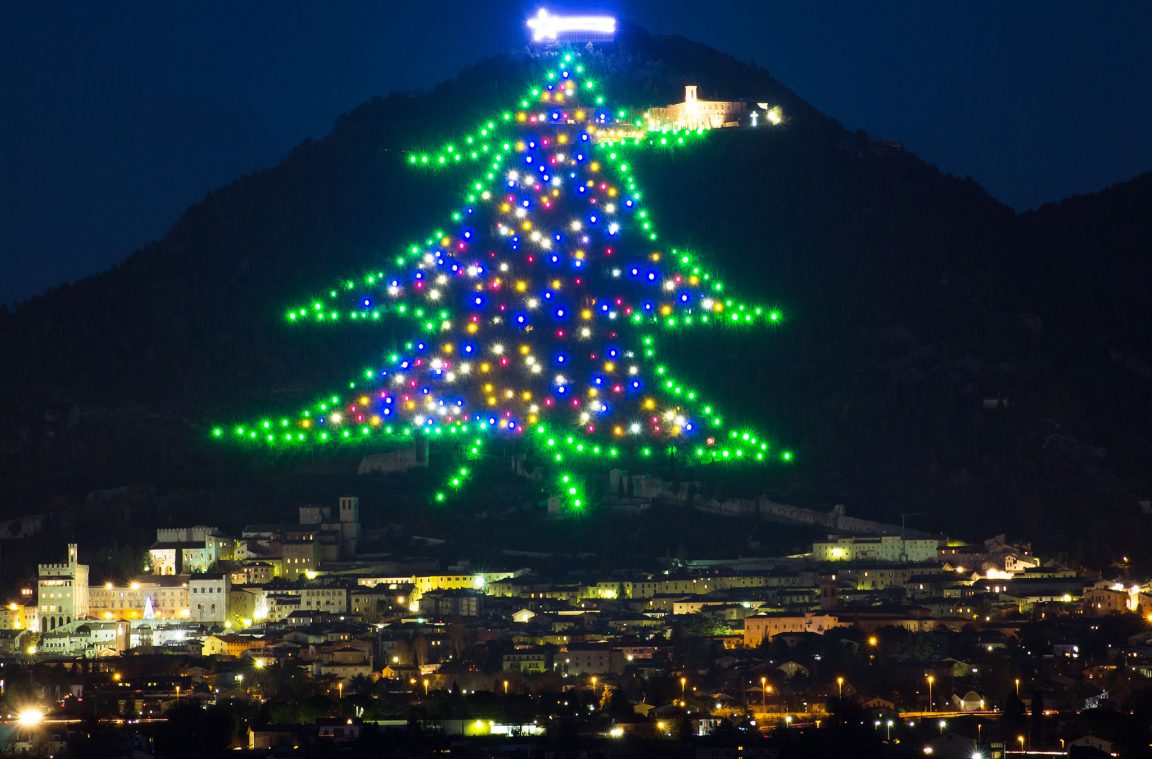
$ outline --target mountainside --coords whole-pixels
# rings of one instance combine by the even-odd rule
[[[636,156],[633,164],[668,241],[703,253],[742,295],[781,307],[789,318],[778,332],[688,334],[669,355],[728,409],[738,409],[799,452],[795,468],[752,473],[733,490],[762,491],[806,505],[846,504],[852,513],[885,520],[916,512],[915,526],[976,537],[1003,530],[1100,565],[1152,536],[1138,501],[1152,495],[1152,343],[1145,295],[1152,286],[1152,176],[1017,216],[973,183],[942,174],[899,147],[845,131],[761,70],[689,41],[629,31],[618,49],[590,60],[616,99],[640,106],[678,101],[686,83],[698,83],[705,98],[748,97],[781,104],[789,121],[776,129],[718,131],[693,148]],[[403,336],[400,323],[339,331],[286,325],[284,310],[342,277],[363,271],[436,226],[453,207],[461,175],[411,170],[404,151],[445,143],[507,104],[533,75],[533,61],[521,54],[486,61],[426,94],[379,98],[338,119],[329,137],[301,145],[273,169],[239,179],[193,206],[168,234],[105,273],[35,298],[0,319],[0,423],[0,511],[14,514],[83,503],[88,490],[130,484],[195,493],[219,480],[299,464],[215,449],[204,441],[209,424],[247,417],[253,409],[292,408],[347,379]]]

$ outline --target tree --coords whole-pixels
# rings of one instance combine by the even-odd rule
[[[673,134],[650,133],[619,109],[609,106],[577,54],[565,53],[543,81],[510,110],[436,155],[408,155],[410,165],[442,168],[479,164],[482,176],[466,185],[464,206],[452,215],[452,223],[396,257],[390,269],[343,281],[286,314],[290,322],[377,324],[387,318],[411,321],[410,339],[383,364],[366,370],[344,394],[329,395],[294,416],[234,426],[228,438],[282,447],[386,438],[408,441],[415,435],[472,440],[465,451],[477,455],[485,437],[529,438],[557,469],[557,491],[568,508],[580,510],[588,501],[584,479],[571,471],[571,462],[581,459],[659,461],[659,451],[700,462],[791,460],[790,452],[770,449],[767,440],[743,426],[735,427],[657,357],[657,330],[777,323],[780,312],[736,301],[693,253],[662,246],[628,159],[633,150],[684,145],[706,131]],[[436,500],[461,487],[471,473],[467,465],[454,471]]]

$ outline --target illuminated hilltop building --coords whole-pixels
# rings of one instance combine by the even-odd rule
[[[783,120],[780,106],[770,107],[766,102],[703,100],[698,98],[698,85],[686,85],[684,102],[649,109],[645,115],[648,128],[654,130],[705,130],[744,126],[757,126],[762,124],[779,125]]]
[[[748,112],[748,104],[738,101],[724,101],[702,100],[698,98],[698,85],[686,85],[684,102],[661,107],[653,108],[648,111],[647,118],[653,128],[660,129],[712,129],[738,125]]]

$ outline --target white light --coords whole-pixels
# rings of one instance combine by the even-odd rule
[[[561,32],[589,32],[613,36],[616,32],[616,19],[611,16],[556,16],[549,14],[545,9],[540,9],[535,17],[528,20],[527,25],[533,34],[533,41],[556,40]]]

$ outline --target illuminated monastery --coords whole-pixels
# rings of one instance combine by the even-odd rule
[[[754,103],[743,101],[719,101],[698,99],[698,85],[686,85],[684,102],[650,109],[647,113],[648,128],[660,130],[669,129],[711,129],[744,126],[758,126],[762,121],[776,126],[783,120],[779,106],[769,108],[767,103]]]

